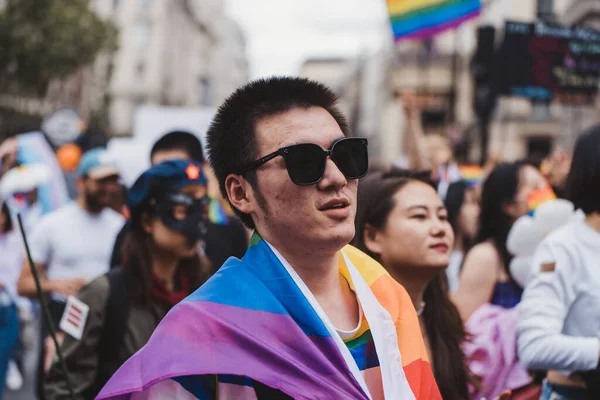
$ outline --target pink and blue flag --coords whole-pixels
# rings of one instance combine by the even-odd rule
[[[205,399],[222,398],[214,394],[223,385],[254,389],[263,385],[298,399],[369,399],[339,346],[340,337],[334,338],[318,313],[267,243],[255,233],[243,260],[230,258],[209,281],[185,300],[173,308],[161,322],[147,344],[123,365],[102,390],[97,399],[151,399],[158,398]],[[401,355],[395,375],[402,376],[402,387],[407,399],[441,400],[427,357],[415,311],[405,290],[377,263],[354,248],[348,246],[343,249],[377,300],[390,313],[391,333],[396,329],[397,342],[392,344]],[[370,332],[366,331],[347,347],[362,373],[379,370],[380,365]]]

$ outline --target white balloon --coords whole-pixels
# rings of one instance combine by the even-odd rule
[[[519,218],[513,225],[507,237],[507,250],[513,255],[531,255],[542,239],[541,235],[539,234],[539,230],[535,225],[535,220],[529,216],[526,215]]]
[[[512,277],[523,289],[530,280],[532,276],[532,266],[531,264],[532,260],[532,256],[517,256],[512,259],[509,266],[509,270]]]
[[[541,235],[544,236],[556,229],[568,223],[574,214],[574,205],[569,201],[561,199],[557,199],[540,205],[535,211],[534,218],[534,222]]]

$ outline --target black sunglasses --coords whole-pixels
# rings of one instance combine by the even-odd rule
[[[364,177],[368,170],[368,153],[367,148],[368,142],[366,138],[343,138],[334,142],[330,150],[324,150],[318,144],[306,143],[293,145],[281,148],[253,162],[239,171],[240,175],[258,168],[278,156],[283,156],[290,179],[297,185],[304,186],[316,184],[323,178],[328,155],[347,179],[358,179]]]

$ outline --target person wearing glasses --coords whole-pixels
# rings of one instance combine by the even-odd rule
[[[198,290],[178,305],[163,319],[146,346],[124,364],[101,391],[98,398],[243,399],[441,399],[427,356],[416,312],[406,291],[374,260],[348,244],[354,237],[358,179],[366,175],[368,168],[367,139],[351,137],[347,122],[336,106],[337,97],[324,85],[306,79],[286,77],[275,77],[249,83],[232,94],[219,109],[207,133],[209,158],[224,195],[243,222],[254,231],[248,250],[242,259],[231,258]]]

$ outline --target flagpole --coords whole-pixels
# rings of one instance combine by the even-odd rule
[[[56,330],[53,322],[51,316],[41,284],[38,272],[32,259],[22,220],[21,213],[17,213],[17,218],[24,245],[27,257],[35,282],[41,307],[43,311],[45,321],[47,325],[56,348],[56,352],[58,356],[61,368],[63,372],[71,399],[75,400],[75,397],[73,388],[56,334]]]

